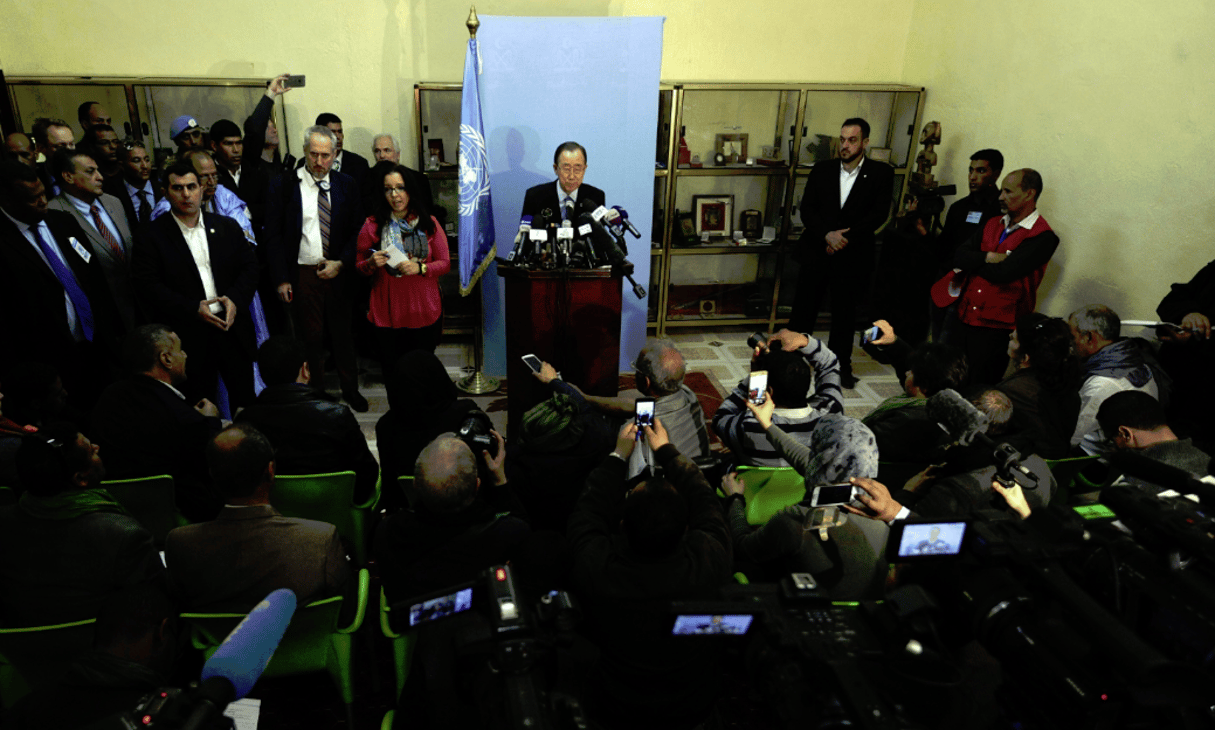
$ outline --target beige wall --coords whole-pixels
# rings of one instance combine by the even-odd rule
[[[1039,304],[1040,310],[1061,316],[1089,302],[1108,303],[1125,318],[1150,318],[1171,281],[1186,280],[1215,255],[1211,242],[1215,211],[1215,168],[1208,163],[1210,126],[1215,114],[1212,71],[1215,67],[1215,6],[1204,0],[1178,0],[1166,3],[1119,3],[973,0],[969,2],[916,2],[906,47],[903,82],[928,87],[925,120],[940,120],[944,131],[937,177],[963,183],[970,153],[991,145],[1005,153],[1006,169],[1033,167],[1043,174],[1045,189],[1040,208],[1063,241],[1052,263]]]
[[[205,4],[159,1],[147,20],[139,20],[126,0],[43,0],[37,3],[0,0],[0,68],[9,75],[42,74],[257,77],[283,72],[308,74],[308,87],[288,93],[287,120],[294,137],[322,111],[334,111],[344,118],[348,147],[368,156],[373,135],[382,130],[401,134],[407,161],[415,157],[412,86],[416,81],[460,81],[464,60],[468,3],[445,0],[352,0],[341,3],[299,3],[283,1],[213,0]],[[666,16],[662,78],[676,80],[768,80],[897,81],[901,75],[911,4],[902,0],[860,0],[854,10],[841,17],[837,4],[820,0],[771,2],[746,7],[730,0],[494,0],[476,3],[481,15],[582,16]],[[855,28],[857,33],[841,34],[839,28]],[[299,141],[290,139],[291,150],[298,152]],[[86,38],[95,44],[82,51]]]

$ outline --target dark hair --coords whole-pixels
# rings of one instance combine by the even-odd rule
[[[6,392],[3,403],[5,417],[21,425],[30,424],[37,425],[37,421],[47,415],[44,411],[54,384],[60,377],[59,371],[52,365],[42,362],[28,361],[16,365],[7,376],[3,384]]]
[[[428,235],[434,235],[435,225],[424,199],[420,185],[422,184],[414,172],[404,166],[383,160],[374,167],[372,179],[380,182],[373,189],[378,191],[375,215],[376,222],[381,228],[390,220],[392,213],[383,188],[383,183],[387,175],[395,173],[401,176],[409,201],[406,214],[417,216],[416,227]]]
[[[320,126],[326,126],[332,123],[342,124],[342,120],[335,114],[326,112],[319,114],[316,118],[315,125]]]
[[[1107,306],[1099,304],[1090,304],[1074,312],[1069,316],[1069,320],[1080,333],[1095,333],[1102,339],[1115,342],[1120,336],[1121,321],[1119,316]]]
[[[96,147],[99,141],[99,133],[109,131],[117,136],[117,132],[109,125],[100,124],[92,127],[86,130],[80,142],[77,146],[77,150],[82,150],[87,154],[92,154]]]
[[[36,183],[40,181],[36,169],[22,162],[10,159],[8,160],[0,160],[0,200],[14,201],[20,197],[24,197],[26,193],[19,190],[19,183]]]
[[[75,424],[59,421],[46,425],[35,434],[22,439],[15,456],[16,469],[26,490],[34,496],[43,497],[52,496],[74,488],[72,481],[74,475],[87,465],[90,451],[78,447],[79,430]]]
[[[1105,399],[1099,408],[1096,417],[1102,432],[1106,438],[1112,438],[1121,426],[1144,431],[1153,431],[1167,425],[1164,410],[1158,400],[1145,392],[1134,390],[1117,392]]]
[[[989,423],[987,434],[993,436],[1001,434],[1007,431],[1010,425],[1014,407],[1009,397],[1003,392],[992,387],[981,392],[971,401],[981,413],[987,416]]]
[[[907,368],[913,374],[915,386],[929,396],[946,389],[958,390],[967,380],[968,372],[967,362],[963,351],[956,347],[937,342],[925,342],[916,348],[908,360]]]
[[[852,118],[846,119],[841,126],[841,128],[849,126],[858,126],[861,130],[861,139],[867,139],[870,135],[870,124],[863,118],[856,117]]]
[[[206,448],[206,459],[215,489],[226,499],[247,497],[252,495],[265,476],[270,463],[274,460],[274,449],[267,437],[247,422],[230,425],[210,440]],[[221,435],[229,432],[239,433],[241,437],[234,445],[225,448],[217,445],[217,441]]]
[[[87,129],[88,125],[87,121],[89,116],[89,111],[92,105],[100,105],[100,102],[94,101],[86,101],[78,106],[78,121],[83,128]]]
[[[223,139],[231,137],[242,138],[241,129],[233,121],[226,119],[219,119],[210,128],[210,137],[213,143],[219,144]]]
[[[122,349],[122,360],[129,372],[135,374],[152,371],[169,341],[168,336],[173,333],[172,329],[163,324],[149,323],[138,327],[124,337]]]
[[[1020,169],[1021,175],[1020,186],[1022,190],[1033,190],[1035,193],[1035,203],[1040,199],[1043,189],[1043,181],[1041,175],[1035,170],[1028,168]]]
[[[285,335],[269,337],[259,348],[257,354],[257,361],[261,375],[267,385],[277,385],[295,382],[306,359],[305,350],[302,342],[293,337]]]
[[[988,148],[980,150],[971,155],[969,159],[972,161],[981,160],[988,162],[992,169],[997,173],[1003,170],[1004,160],[1002,153],[995,149]]]
[[[413,488],[422,505],[430,511],[442,513],[452,513],[457,512],[472,504],[476,497],[478,476],[477,463],[471,448],[449,433],[438,437],[423,449],[415,463]]]
[[[117,152],[117,157],[118,161],[124,163],[130,160],[131,154],[135,148],[139,148],[144,149],[146,153],[150,155],[149,146],[141,140],[135,140],[119,145]]]
[[[1074,352],[1074,343],[1069,326],[1063,319],[1034,312],[1019,317],[1016,327],[1020,355],[1029,357],[1031,367],[1044,387],[1055,394],[1065,394],[1078,388],[1079,364]]]
[[[625,501],[623,519],[625,531],[630,549],[645,557],[659,557],[670,554],[678,547],[686,530],[688,519],[688,507],[682,495],[665,479],[651,478],[646,481],[641,489],[631,492]]]
[[[776,405],[783,408],[798,408],[806,405],[813,376],[811,368],[802,354],[796,351],[788,352],[781,350],[768,350],[756,359],[754,368],[768,371],[768,382],[772,389]]]
[[[558,146],[554,154],[554,165],[558,164],[560,156],[565,153],[581,152],[584,159],[584,164],[589,164],[586,149],[579,143],[572,141],[567,141]]]
[[[161,181],[166,190],[170,184],[170,176],[182,177],[188,174],[194,176],[197,183],[201,185],[201,181],[191,163],[185,157],[181,157],[166,165],[162,172]]]
[[[80,157],[92,158],[88,151],[81,149],[61,149],[56,151],[51,155],[50,162],[50,168],[56,182],[62,186],[62,174],[74,174],[76,170],[76,165],[75,160]]]

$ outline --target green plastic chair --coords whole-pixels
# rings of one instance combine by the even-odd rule
[[[416,641],[416,634],[412,631],[397,633],[391,627],[391,611],[382,587],[379,598],[379,617],[381,630],[384,636],[389,639],[392,649],[396,692],[393,700],[398,702],[410,672]]]
[[[746,514],[748,525],[764,525],[781,509],[796,504],[806,497],[806,488],[803,476],[793,467],[764,467],[738,466],[737,472],[745,487]]]
[[[67,623],[33,627],[0,629],[0,702],[6,710],[27,694],[53,682],[73,659],[92,648],[96,618]]]
[[[381,490],[378,479],[373,493],[364,504],[353,504],[355,472],[346,471],[326,474],[300,475],[276,475],[271,491],[270,502],[282,515],[326,522],[335,525],[339,534],[352,546],[356,566],[363,567],[367,566],[369,547],[369,519],[379,501]]]
[[[340,624],[343,596],[335,596],[315,601],[297,609],[283,638],[261,677],[282,677],[324,671],[329,673],[344,702],[348,727],[354,727],[353,714],[354,684],[353,639],[363,622],[369,597],[370,573],[366,568],[358,572],[357,606],[351,623],[345,627]],[[209,658],[232,630],[247,615],[242,613],[184,613],[180,615],[190,628],[192,645],[203,652],[205,658]]]
[[[101,486],[152,534],[155,544],[159,547],[163,547],[167,533],[176,527],[189,524],[177,511],[173,479],[171,475],[159,475],[148,477],[119,480],[110,480],[101,482]]]
[[[391,730],[393,725],[395,712],[393,709],[389,709],[385,714],[380,725],[381,730]]]
[[[1101,458],[1100,456],[1086,456],[1054,460],[1045,460],[1056,482],[1056,490],[1051,503],[1070,504],[1074,488],[1081,471]],[[1093,490],[1082,483],[1081,488],[1085,493]]]

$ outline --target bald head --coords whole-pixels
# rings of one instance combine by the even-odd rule
[[[649,338],[637,357],[637,372],[648,380],[648,387],[644,390],[658,398],[676,392],[683,383],[686,367],[684,359],[672,340],[659,338]]]
[[[462,441],[449,434],[440,436],[423,449],[416,462],[414,473],[414,488],[424,507],[434,512],[457,512],[472,504],[475,499],[479,485],[476,460],[472,450]]]
[[[274,450],[268,439],[259,431],[249,424],[234,424],[216,435],[208,445],[206,452],[207,463],[215,488],[230,503],[254,504],[268,503],[273,474]]]
[[[9,155],[15,159],[32,167],[36,167],[36,158],[35,147],[30,137],[22,132],[9,133],[5,138],[5,149]]]

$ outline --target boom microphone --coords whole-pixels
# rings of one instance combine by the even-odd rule
[[[250,612],[231,632],[204,665],[200,679],[205,681],[214,677],[226,679],[232,685],[235,700],[246,696],[261,675],[286,631],[297,604],[296,596],[292,590],[284,588],[273,591]]]
[[[1215,506],[1215,485],[1203,480],[1198,479],[1188,471],[1165,463],[1138,453],[1119,450],[1109,455],[1110,464],[1127,475],[1150,483],[1163,488],[1174,490],[1182,494],[1193,494],[1198,496],[1201,503],[1207,506]]]
[[[987,416],[953,389],[945,389],[929,397],[926,406],[928,416],[939,424],[959,446],[967,446],[977,440],[979,444],[992,450],[994,464],[997,468],[997,474],[1001,479],[1012,480],[1016,471],[1031,481],[1025,488],[1032,489],[1037,488],[1039,477],[1020,463],[1021,454],[1006,443],[998,443],[985,434],[990,422]]]

